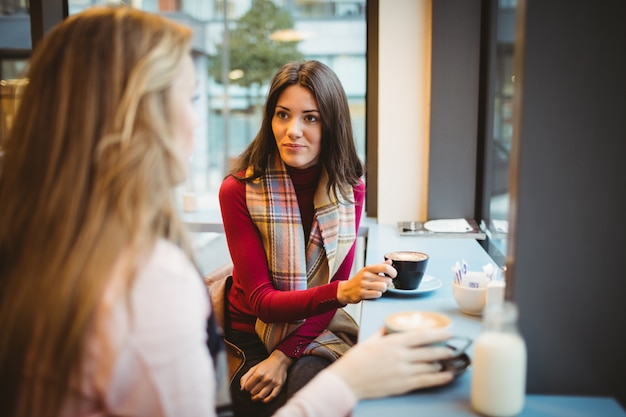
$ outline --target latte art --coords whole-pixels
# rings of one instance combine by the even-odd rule
[[[406,311],[389,315],[385,321],[385,326],[388,332],[398,332],[417,329],[423,329],[444,328],[450,326],[450,320],[447,316],[435,312],[419,311]]]
[[[385,255],[385,258],[389,259],[393,261],[406,261],[413,262],[422,261],[428,258],[428,255],[420,252],[411,252],[407,251],[405,252],[392,252]]]

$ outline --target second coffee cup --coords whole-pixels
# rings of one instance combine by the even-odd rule
[[[414,290],[418,288],[424,276],[428,263],[429,257],[426,253],[414,251],[397,251],[395,252],[390,252],[384,255],[385,260],[392,260],[392,266],[397,270],[397,275],[393,280],[394,289],[407,290]]]
[[[430,329],[448,329],[451,325],[451,320],[447,315],[432,311],[408,310],[410,311],[403,311],[391,314],[386,317],[384,322],[385,330],[387,334],[411,330],[421,329],[425,330]],[[473,342],[471,338],[463,336],[454,336],[446,341],[430,344],[433,346],[438,345],[447,347],[451,349],[455,357],[462,355],[465,351]]]

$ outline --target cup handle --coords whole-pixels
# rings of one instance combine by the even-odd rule
[[[454,336],[446,341],[446,346],[452,350],[454,354],[454,356],[458,356],[464,353],[471,344],[472,344],[473,340],[472,338],[463,336]],[[456,343],[455,341],[460,341]]]

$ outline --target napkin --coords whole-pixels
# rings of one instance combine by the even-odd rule
[[[468,223],[466,219],[462,218],[456,219],[443,219],[431,220],[424,223],[424,228],[428,230],[433,232],[448,233],[459,233],[470,232],[473,230],[472,226]]]

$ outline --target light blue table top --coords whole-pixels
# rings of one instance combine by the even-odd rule
[[[451,316],[453,333],[475,337],[481,331],[481,317],[471,316],[461,313],[452,295],[452,267],[456,261],[466,260],[471,270],[480,270],[483,265],[493,261],[476,240],[464,238],[436,238],[409,236],[400,236],[394,226],[375,225],[370,220],[367,236],[366,264],[381,262],[386,251],[413,250],[427,252],[430,256],[427,273],[441,280],[444,284],[433,292],[417,296],[399,296],[385,295],[381,299],[362,301],[360,339],[367,338],[382,328],[384,316],[397,311],[410,310],[432,310],[444,313]],[[419,391],[396,397],[362,401],[356,407],[352,417],[413,416],[457,417],[479,415],[472,410],[469,404],[471,367],[448,386]],[[519,417],[552,417],[603,416],[626,417],[626,413],[614,399],[601,397],[557,396],[553,395],[527,395],[524,409]],[[473,351],[470,346],[468,353],[471,359]]]
[[[367,238],[366,264],[378,263],[384,259],[384,254],[390,251],[411,250],[426,252],[430,257],[426,273],[442,281],[443,285],[433,292],[417,296],[410,296],[386,294],[380,299],[363,302],[361,314],[361,324],[360,337],[368,337],[382,327],[385,316],[393,312],[405,310],[435,310],[449,315],[453,322],[453,329],[473,337],[480,331],[481,325],[480,317],[470,316],[461,313],[453,298],[452,291],[453,275],[451,269],[456,261],[466,261],[470,270],[481,270],[482,266],[488,263],[496,264],[483,249],[476,240],[465,238],[436,238],[405,236],[399,236],[394,227],[377,225],[368,229]]]
[[[222,219],[219,210],[195,210],[197,211],[187,212],[181,211],[181,217],[188,228],[189,232],[202,233],[223,233],[224,229]]]
[[[481,416],[471,409],[468,396],[462,388],[465,384],[459,381],[456,386],[445,387],[438,390],[426,391],[403,396],[378,400],[367,400],[359,402],[352,417],[378,417],[383,416],[398,417],[407,416],[416,417],[420,416],[429,417],[448,417]],[[606,397],[591,397],[540,395],[527,395],[524,408],[518,417],[624,417],[626,413],[614,399]]]

